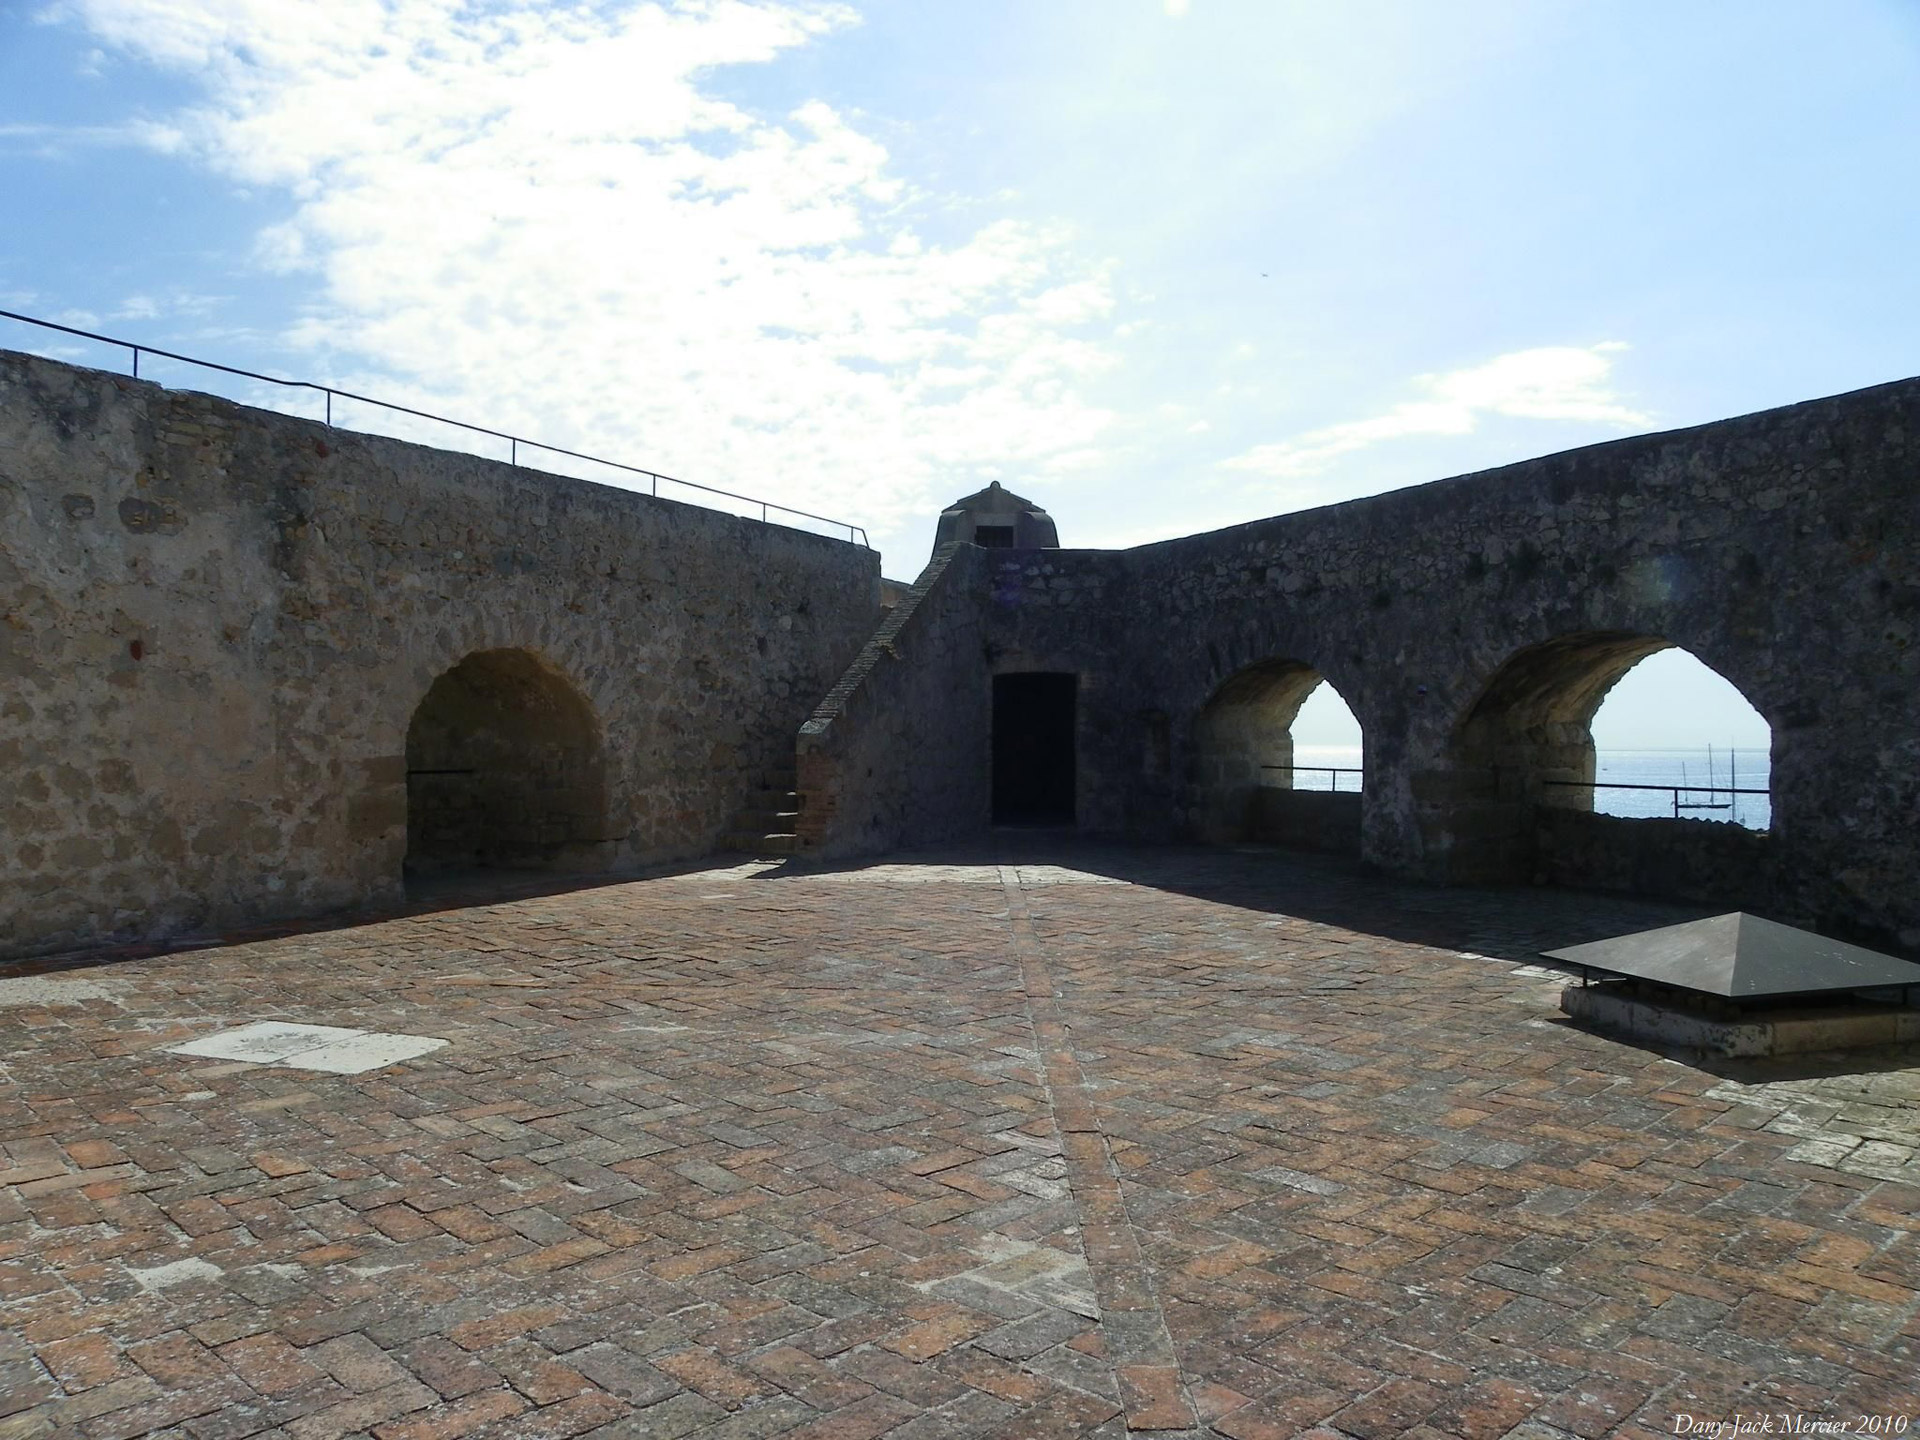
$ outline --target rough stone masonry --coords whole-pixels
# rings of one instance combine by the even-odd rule
[[[793,731],[878,622],[878,555],[862,547],[634,493],[364,435],[26,356],[0,353],[0,956],[301,915],[395,899],[406,862],[505,862],[602,871],[709,852],[763,773],[790,763]]]
[[[485,864],[607,870],[714,851],[752,787],[797,766],[800,849],[827,858],[976,835],[991,823],[995,679],[1039,672],[1069,679],[1073,827],[1090,836],[1227,840],[1256,836],[1351,850],[1385,873],[1441,882],[1547,883],[1683,895],[1910,951],[1920,947],[1920,384],[1908,381],[1121,552],[947,543],[883,624],[872,551],[682,505],[322,426],[25,356],[0,357],[0,956],[325,910],[395,897],[405,870]],[[1691,821],[1625,821],[1591,812],[1593,710],[1631,665],[1670,644],[1684,647],[1738,686],[1773,728],[1771,832]],[[1287,788],[1290,716],[1319,679],[1333,683],[1363,725],[1368,761],[1364,795],[1307,797]]]
[[[828,858],[977,835],[988,826],[994,681],[1009,674],[1057,672],[1075,680],[1073,825],[1083,834],[1139,838],[1247,839],[1272,823],[1309,827],[1296,844],[1354,835],[1362,858],[1388,873],[1442,882],[1567,884],[1703,899],[1882,944],[1920,950],[1920,380],[1911,380],[1689,429],[1611,442],[1465,477],[1124,551],[948,547],[802,732],[799,760],[803,849]],[[1734,683],[1772,727],[1772,827],[1767,834],[1696,820],[1628,820],[1592,813],[1592,716],[1610,687],[1640,659],[1677,644]],[[1362,725],[1366,750],[1365,795],[1296,795],[1286,788],[1291,715],[1321,678],[1333,684]]]

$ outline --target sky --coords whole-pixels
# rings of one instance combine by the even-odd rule
[[[1911,0],[1450,0],[684,0],[593,0],[0,0],[0,306],[265,372],[325,382],[862,525],[900,579],[924,564],[939,508],[993,478],[1047,507],[1069,546],[1126,546],[1360,496],[1621,436],[1703,422],[1920,373],[1920,7]],[[1616,744],[1717,743],[1760,719],[1659,656],[1628,677],[1601,715]],[[113,352],[0,323],[0,344],[112,367]],[[339,422],[482,451],[497,443],[345,408]],[[142,373],[296,410],[306,399],[146,365]]]

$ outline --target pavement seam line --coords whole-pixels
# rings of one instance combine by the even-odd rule
[[[1198,1426],[1195,1408],[1181,1376],[1178,1359],[1140,1243],[1129,1216],[1104,1132],[1100,1129],[1085,1076],[1072,1043],[1071,1026],[1034,930],[1026,895],[1015,867],[999,866],[1001,884],[1007,903],[1011,947],[1021,967],[1029,1022],[1034,1034],[1041,1081],[1058,1133],[1085,1256],[1101,1310],[1102,1332],[1130,1431],[1191,1430]]]

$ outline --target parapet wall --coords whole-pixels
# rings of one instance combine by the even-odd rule
[[[1705,901],[1762,914],[1774,909],[1783,887],[1772,836],[1736,824],[1689,818],[1630,818],[1544,806],[1537,812],[1533,878],[1542,883]],[[1789,878],[1784,885],[1785,894],[1795,890]]]
[[[613,869],[710,852],[753,787],[799,749],[803,849],[838,856],[978,834],[989,824],[993,675],[1034,670],[1076,675],[1076,822],[1087,833],[1157,839],[1200,834],[1203,804],[1255,813],[1200,783],[1202,721],[1228,681],[1251,673],[1324,676],[1356,712],[1368,747],[1359,850],[1377,868],[1430,880],[1677,888],[1843,934],[1920,951],[1920,382],[1911,381],[1663,435],[1647,436],[1126,552],[955,549],[940,555],[880,633],[878,556],[836,541],[0,351],[0,956],[380,902],[397,894],[408,849],[409,728],[431,690],[433,756],[410,765],[416,778],[467,774],[458,729],[482,715],[487,746],[531,746],[520,792],[477,806],[434,792],[443,829],[533,808],[540,822],[502,851],[517,856],[552,830],[556,854]],[[1591,776],[1591,710],[1635,659],[1672,643],[1732,680],[1772,725],[1772,832],[1761,842],[1579,815],[1563,782]],[[1298,841],[1315,803],[1296,796],[1282,819]],[[1351,805],[1334,801],[1340,833],[1319,838],[1351,848]],[[565,720],[543,741],[540,705]]]
[[[1388,494],[1125,551],[974,550],[975,671],[1068,671],[1079,677],[1077,822],[1086,833],[1153,838],[1201,835],[1200,718],[1228,680],[1259,664],[1302,666],[1331,682],[1361,721],[1368,759],[1359,848],[1367,862],[1392,873],[1437,881],[1590,884],[1763,904],[1777,918],[1920,951],[1920,381],[1908,381],[1680,431],[1613,442]],[[1668,644],[1683,647],[1736,685],[1772,726],[1772,831],[1761,845],[1710,835],[1684,865],[1673,856],[1713,827],[1556,824],[1549,810],[1583,802],[1553,782],[1591,778],[1590,716],[1612,683],[1639,658]],[[910,713],[885,717],[894,744],[911,748],[943,732],[952,658],[935,655],[941,683],[895,687]],[[969,795],[928,793],[923,785],[911,813],[949,833],[975,810]]]
[[[53,362],[0,351],[0,955],[192,931],[390,900],[399,894],[407,842],[406,742],[410,718],[436,679],[474,651],[524,651],[586,702],[605,763],[600,863],[616,868],[708,853],[760,776],[790,758],[793,733],[878,621],[878,555],[842,542],[607,487],[350,432]]]

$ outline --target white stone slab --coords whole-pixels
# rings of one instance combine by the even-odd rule
[[[153,1292],[195,1280],[217,1278],[224,1273],[217,1265],[198,1257],[190,1257],[154,1267],[130,1269],[129,1274],[145,1290]]]
[[[0,977],[0,1007],[71,1005],[94,999],[113,999],[113,992],[90,980],[49,975]]]
[[[356,1074],[412,1059],[447,1046],[446,1039],[375,1032],[360,1032],[349,1038],[302,1052],[281,1063],[294,1068],[338,1074]]]
[[[346,1028],[306,1025],[282,1022],[258,1022],[197,1040],[168,1048],[169,1053],[261,1064],[280,1064],[303,1052],[357,1037],[364,1032]]]
[[[361,1073],[417,1057],[445,1047],[449,1042],[440,1038],[368,1032],[348,1028],[275,1022],[259,1022],[166,1049],[168,1053],[345,1075]]]

